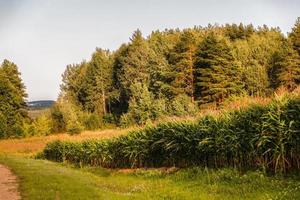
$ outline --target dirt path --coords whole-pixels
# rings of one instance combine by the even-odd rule
[[[18,191],[18,186],[17,177],[6,167],[0,164],[0,200],[21,200],[20,195]]]

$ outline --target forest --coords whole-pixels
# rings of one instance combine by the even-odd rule
[[[280,88],[284,88],[289,91],[293,91],[300,82],[300,18],[298,18],[293,28],[287,36],[282,33],[279,28],[272,28],[265,26],[255,27],[251,24],[247,25],[241,24],[209,25],[205,27],[196,26],[192,28],[182,29],[167,29],[163,31],[154,31],[144,38],[140,30],[136,30],[131,37],[129,42],[121,45],[117,50],[113,51],[97,48],[89,60],[84,60],[80,63],[68,65],[62,76],[61,91],[55,105],[49,112],[35,119],[30,119],[27,113],[26,96],[26,90],[17,67],[13,62],[4,59],[0,69],[0,102],[0,138],[23,137],[34,135],[46,135],[60,132],[79,133],[83,130],[91,130],[100,129],[107,126],[118,126],[125,127],[135,125],[143,125],[162,120],[169,116],[193,116],[205,109],[218,109],[231,97],[245,96],[254,97],[268,97]]]

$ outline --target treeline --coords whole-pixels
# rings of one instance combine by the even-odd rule
[[[220,26],[216,25],[204,27],[196,27],[182,30],[174,29],[153,32],[145,39],[139,30],[134,32],[129,43],[124,44],[114,52],[97,48],[89,61],[84,61],[78,64],[68,65],[63,75],[63,82],[61,86],[61,93],[53,117],[61,123],[57,129],[74,130],[79,130],[91,125],[97,127],[104,123],[112,123],[121,125],[142,124],[155,120],[167,115],[186,115],[195,113],[199,108],[207,106],[218,107],[228,97],[234,95],[267,96],[271,94],[280,87],[284,87],[291,91],[300,83],[300,17],[286,38],[278,28],[270,28],[266,26],[255,28],[251,25],[235,24]],[[88,116],[89,120],[81,115]]]
[[[299,93],[279,96],[275,97],[272,102],[266,105],[255,104],[245,109],[236,110],[216,116],[205,116],[192,122],[170,122],[157,125],[134,131],[129,134],[106,140],[90,140],[82,142],[76,142],[56,141],[49,143],[38,157],[60,162],[72,163],[81,166],[85,165],[115,168],[168,167],[182,167],[199,166],[212,168],[229,167],[240,169],[260,169],[266,172],[283,173],[299,170],[300,166],[300,100]]]

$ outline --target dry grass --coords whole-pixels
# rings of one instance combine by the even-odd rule
[[[70,135],[65,133],[46,136],[36,136],[28,138],[18,139],[12,139],[0,140],[0,153],[18,154],[20,155],[29,156],[34,154],[42,150],[48,142],[55,140],[72,141],[79,141],[98,138],[96,139],[105,139],[115,137],[126,133],[134,129],[135,128],[129,128],[127,129],[110,129],[98,131],[85,131],[80,134],[76,135]]]

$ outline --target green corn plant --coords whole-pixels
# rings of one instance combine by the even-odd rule
[[[58,162],[68,162],[76,164],[80,166],[86,165],[116,168],[156,167],[169,166],[185,167],[198,165],[210,168],[231,167],[242,169],[252,168],[253,169],[260,168],[278,173],[285,173],[291,170],[300,168],[300,97],[289,96],[277,98],[268,105],[254,105],[248,108],[227,112],[217,116],[205,116],[194,121],[174,122],[170,122],[147,127],[113,139],[103,140],[91,140],[77,143],[69,142],[55,141],[47,144],[41,157]]]

